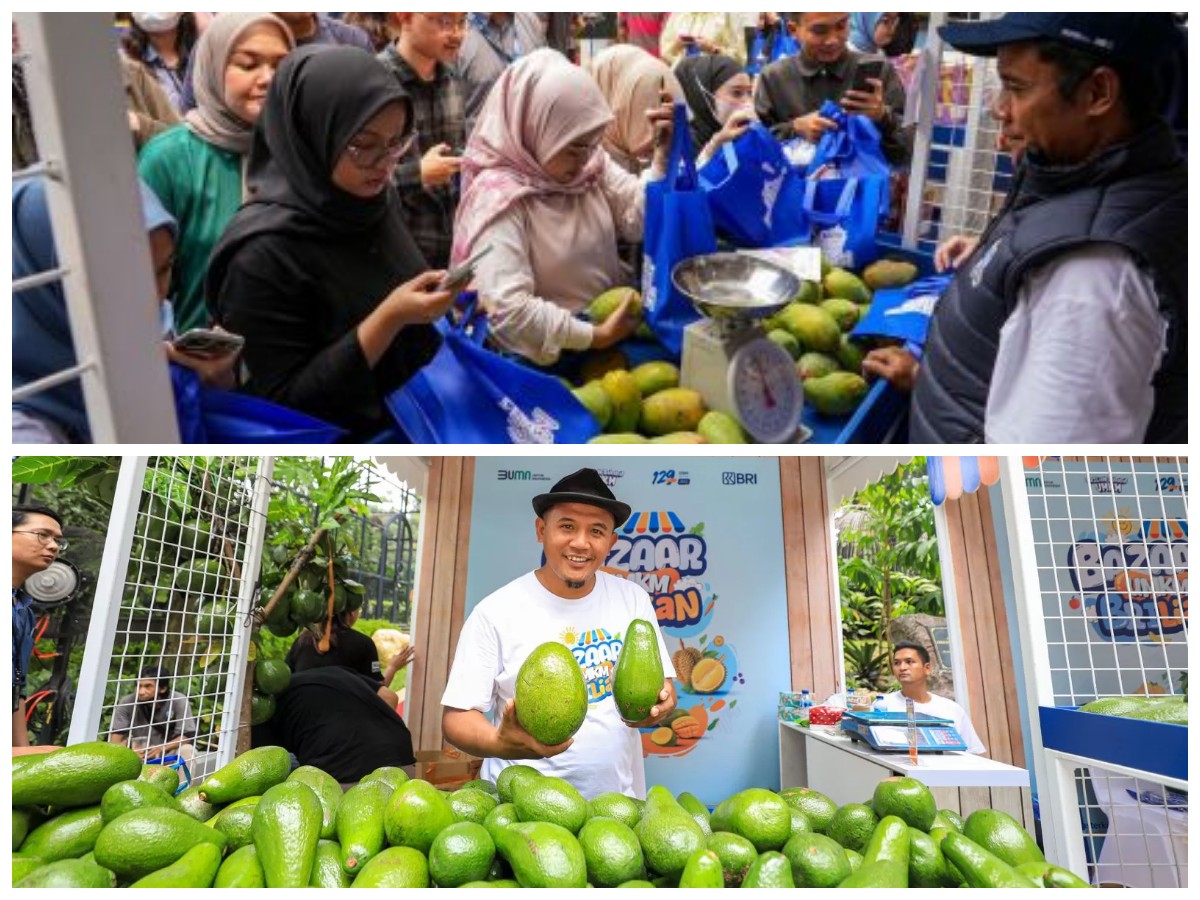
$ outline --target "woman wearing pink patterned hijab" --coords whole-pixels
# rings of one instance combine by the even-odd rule
[[[541,365],[553,364],[564,350],[605,349],[630,336],[637,326],[631,303],[599,327],[576,317],[600,292],[631,283],[617,252],[617,240],[641,241],[645,201],[644,183],[612,162],[602,148],[603,135],[613,117],[593,79],[553,50],[537,50],[509,67],[492,88],[467,146],[463,166],[462,198],[456,217],[452,264],[459,264],[484,247],[492,247],[477,269],[476,286],[489,316],[491,333],[500,345]],[[656,178],[665,170],[667,142],[660,141],[654,168]],[[666,128],[670,126],[670,107],[650,114]]]

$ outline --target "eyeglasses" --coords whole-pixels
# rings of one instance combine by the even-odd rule
[[[52,533],[39,531],[19,531],[15,530],[11,533],[18,534],[27,534],[36,536],[40,545],[47,546],[53,542],[57,547],[57,552],[61,553],[66,551],[69,545],[68,540],[58,535]]]
[[[423,16],[428,20],[436,25],[438,29],[444,32],[465,32],[467,28],[467,21],[465,17],[456,17],[448,15],[439,15],[424,13]]]
[[[414,132],[405,138],[392,141],[382,145],[366,147],[352,142],[347,146],[346,151],[353,163],[360,169],[368,170],[377,168],[386,161],[390,165],[395,165],[410,151],[417,141],[418,134]]]

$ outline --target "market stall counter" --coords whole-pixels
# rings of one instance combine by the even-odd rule
[[[824,793],[839,805],[864,802],[878,781],[897,775],[917,778],[932,789],[941,806],[958,805],[953,799],[954,788],[984,788],[998,809],[1021,805],[1019,790],[1031,785],[1027,770],[964,752],[922,753],[914,766],[906,753],[878,752],[842,733],[830,734],[817,727],[806,727],[790,722],[779,722],[781,787],[806,786]],[[987,806],[981,793],[978,802],[979,807]]]

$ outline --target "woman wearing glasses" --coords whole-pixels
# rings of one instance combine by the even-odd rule
[[[432,324],[446,313],[454,297],[437,287],[444,273],[426,271],[426,262],[404,225],[391,174],[414,142],[410,100],[387,70],[360,48],[312,48],[298,49],[281,65],[267,97],[249,160],[249,202],[237,214],[213,254],[205,290],[214,318],[229,330],[245,337],[246,390],[348,429],[352,441],[373,437],[391,425],[382,398],[406,381],[435,355],[440,341]]]

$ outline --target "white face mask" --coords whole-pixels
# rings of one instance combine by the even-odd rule
[[[148,33],[157,34],[168,32],[177,27],[182,14],[177,12],[172,13],[164,12],[135,12],[130,15],[139,28]]]
[[[750,114],[757,121],[757,115],[753,104],[741,104],[734,102],[714,98],[714,114],[718,122],[723,126],[730,120],[735,113],[742,112]]]

